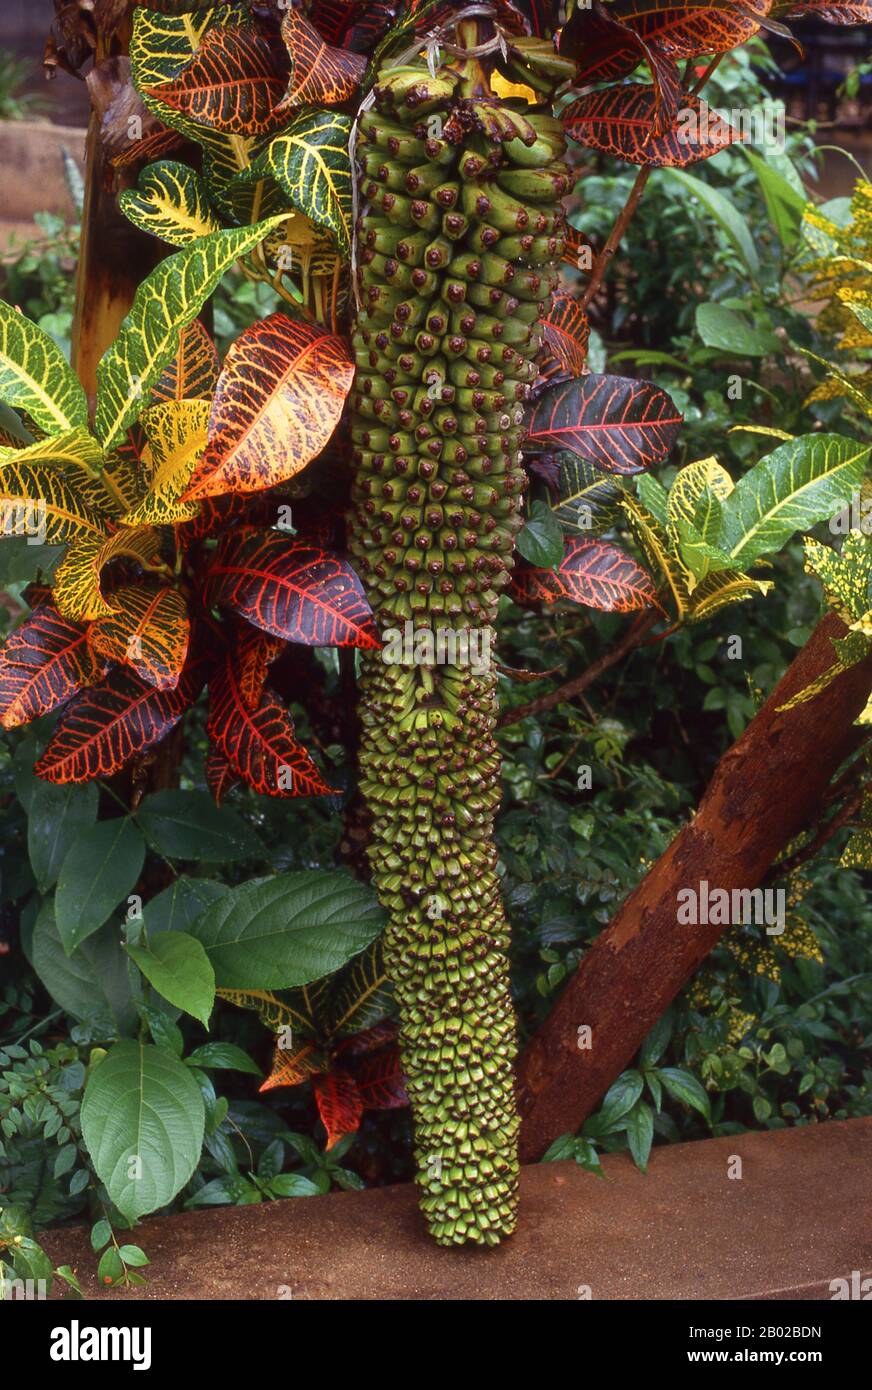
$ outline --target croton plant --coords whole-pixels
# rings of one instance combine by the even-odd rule
[[[678,409],[653,383],[588,371],[586,310],[614,253],[614,237],[596,258],[566,219],[584,148],[622,157],[643,171],[702,160],[738,137],[727,121],[704,121],[703,83],[726,51],[806,14],[844,24],[870,18],[866,0],[615,0],[582,6],[525,0],[270,0],[146,0],[133,6],[128,56],[142,134],[114,155],[120,210],[165,246],[98,367],[96,399],[90,401],[56,345],[13,306],[0,305],[0,395],[4,403],[0,490],[6,535],[39,531],[63,556],[27,594],[31,607],[0,655],[0,709],[6,730],[58,712],[35,773],[57,784],[109,778],[153,749],[201,701],[206,701],[207,781],[217,802],[241,782],[269,797],[325,796],[332,789],[269,677],[286,644],[358,649],[360,791],[370,811],[369,864],[388,921],[381,949],[398,1008],[401,1063],[414,1120],[421,1205],[437,1242],[495,1244],[515,1227],[519,1177],[513,1075],[516,1041],[493,824],[500,799],[497,672],[490,650],[510,605],[573,602],[608,611],[663,610],[665,622],[696,619],[768,587],[745,570],[795,530],[850,496],[866,456],[836,435],[785,442],[737,486],[713,458],[682,469],[671,491],[632,478],[666,459],[682,424]],[[230,988],[225,996],[260,1010],[271,1027],[302,1021],[302,1042],[279,1058],[269,1085],[314,1079],[331,1140],[355,1128],[363,1109],[404,1099],[389,1035],[378,1022],[349,1038],[333,986],[320,991],[327,1013]],[[206,327],[210,296],[231,267],[273,289],[283,306],[241,333],[221,363]],[[766,488],[779,502],[761,523]]]

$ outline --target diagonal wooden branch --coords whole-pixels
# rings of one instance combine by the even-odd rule
[[[683,888],[698,889],[703,879],[713,888],[750,889],[760,885],[779,853],[814,815],[834,774],[860,741],[862,731],[853,724],[872,692],[872,656],[846,672],[814,699],[782,712],[778,708],[834,663],[833,637],[845,636],[846,627],[834,614],[825,617],[739,740],[722,758],[693,820],[680,832],[588,952],[541,1029],[529,1042],[519,1064],[519,1104],[522,1117],[521,1160],[536,1161],[559,1134],[576,1130],[637,1051],[646,1034],[714,946],[724,928],[714,924],[680,925],[677,920],[677,893]],[[578,1026],[591,1026],[592,1048],[578,1049]]]

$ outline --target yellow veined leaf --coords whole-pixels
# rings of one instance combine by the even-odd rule
[[[178,349],[170,363],[162,372],[152,389],[151,404],[192,399],[211,399],[216,386],[220,369],[218,355],[212,339],[201,321],[196,318],[181,331]]]
[[[619,500],[627,515],[633,534],[644,553],[657,578],[662,575],[669,587],[675,604],[679,622],[689,613],[691,604],[688,584],[692,577],[672,548],[666,531],[634,494],[629,492]]]
[[[290,1002],[269,991],[257,990],[238,991],[218,988],[215,992],[218,996],[239,1007],[253,1010],[270,1030],[277,1034],[284,1029],[311,1031],[315,1025],[314,1017],[302,1000]],[[298,995],[300,991],[294,991],[294,996]]]
[[[146,496],[123,518],[125,526],[173,524],[192,519],[199,513],[199,504],[179,501],[206,446],[211,404],[209,400],[185,400],[164,403],[150,407],[142,413],[141,422],[148,441],[150,460]]]
[[[849,622],[862,619],[868,608],[868,585],[872,570],[872,539],[852,531],[846,537],[840,553],[809,538],[805,539],[805,571],[817,578],[823,586],[828,604]]]
[[[708,534],[705,517],[698,514],[697,505],[704,494],[715,499],[722,499],[729,495],[734,486],[732,478],[713,456],[685,465],[677,474],[668,495],[668,522],[674,527],[680,519],[694,523],[703,534]]]
[[[737,571],[723,570],[708,575],[694,587],[689,621],[694,622],[707,618],[728,605],[761,595],[765,597],[774,586],[772,581],[758,580]]]
[[[74,541],[58,566],[53,576],[53,597],[63,617],[79,622],[95,620],[111,615],[113,608],[103,596],[101,585],[102,570],[113,560],[123,557],[131,558],[144,568],[154,567],[160,560],[160,537],[156,530],[144,527],[134,528],[123,527],[108,536],[87,536]]]
[[[103,356],[97,368],[98,393],[96,415],[96,434],[109,450],[140,411],[150,389],[177,352],[182,329],[191,323],[226,271],[240,257],[252,250],[282,220],[279,216],[251,227],[233,228],[213,233],[178,251],[161,262],[139,286],[133,304],[114,343]]]
[[[0,300],[0,399],[8,405],[26,413],[40,429],[50,435],[88,426],[88,405],[84,390],[58,347],[46,333],[14,307]]]
[[[111,492],[114,502],[114,512],[124,513],[135,505],[140,496],[140,485],[136,470],[130,460],[117,453],[111,453],[106,460],[101,478],[107,488]]]
[[[351,117],[341,112],[329,110],[304,110],[270,141],[267,147],[234,182],[234,188],[272,175],[293,207],[330,235],[340,253],[349,254],[351,237],[352,183],[348,146],[352,123]]]
[[[164,160],[147,166],[140,174],[137,188],[123,191],[118,200],[120,208],[129,221],[142,230],[176,246],[180,247],[220,229],[221,223],[212,211],[204,181],[194,170],[179,162]]]
[[[112,593],[111,613],[92,624],[88,638],[94,650],[101,655],[130,666],[143,680],[161,690],[173,689],[178,683],[188,650],[190,626],[186,603],[179,591],[169,588],[152,589],[140,586],[124,586]]]
[[[247,168],[254,156],[271,138],[229,134],[203,126],[151,95],[151,91],[176,77],[197,52],[205,35],[214,29],[231,25],[236,29],[248,27],[253,21],[247,9],[234,4],[220,4],[183,15],[160,14],[137,5],[133,12],[133,32],[130,47],[131,69],[134,84],[148,108],[166,124],[200,145],[203,150],[203,174],[215,205],[225,217],[233,212],[220,193],[234,176]],[[256,221],[270,212],[259,199],[256,205],[252,203],[244,217],[237,212],[238,219],[247,223]]]
[[[107,516],[95,507],[90,493],[75,476],[71,479],[60,469],[45,461],[30,461],[31,449],[11,452],[12,456],[0,465],[0,535],[38,536],[42,544],[64,544],[80,537],[92,537],[98,540],[104,537],[109,523]]]
[[[744,432],[758,434],[769,437],[779,438],[783,441],[788,441],[796,437],[776,427],[747,424],[738,424],[731,427],[728,432]]]
[[[0,448],[0,468],[9,461],[49,467],[63,474],[76,493],[96,511],[108,517],[118,514],[122,500],[115,486],[114,476],[105,469],[102,448],[85,429],[76,429],[38,441],[25,448]]]
[[[845,671],[865,658],[872,649],[872,639],[858,631],[851,631],[845,638],[832,640],[836,656],[834,663],[788,701],[778,707],[779,712],[788,710],[798,706],[817,696]],[[872,698],[856,723],[870,722],[872,718]],[[870,719],[863,718],[870,713]]]

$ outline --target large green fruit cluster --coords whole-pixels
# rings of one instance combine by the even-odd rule
[[[518,1184],[517,1119],[512,1083],[516,1040],[507,966],[508,930],[500,899],[492,829],[499,798],[500,763],[494,741],[496,676],[489,656],[499,592],[508,580],[524,480],[521,463],[524,412],[562,243],[561,197],[571,186],[560,122],[490,96],[460,96],[458,74],[443,69],[433,78],[421,64],[382,71],[375,87],[375,105],[360,120],[359,189],[364,207],[358,227],[358,316],[355,333],[353,552],[376,613],[386,648],[365,658],[362,676],[362,790],[374,816],[370,854],[376,888],[390,915],[385,954],[400,1009],[401,1043],[415,1125],[418,1180],[429,1228],[439,1243],[495,1243],[515,1227]]]

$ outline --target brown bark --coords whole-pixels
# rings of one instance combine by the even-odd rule
[[[90,117],[86,148],[85,187],[76,286],[76,303],[72,335],[72,363],[93,408],[96,391],[96,367],[104,352],[116,338],[121,322],[131,307],[139,283],[167,251],[158,240],[135,228],[118,209],[116,186],[118,178],[110,162],[101,137],[101,115],[94,109]],[[97,30],[96,66],[108,59],[126,53],[130,27],[129,19],[120,23],[112,17],[106,31]],[[127,170],[123,177],[128,183],[136,180]]]
[[[776,709],[834,663],[831,638],[845,635],[846,628],[832,613],[822,621],[742,736],[721,760],[694,818],[678,835],[591,948],[540,1030],[530,1041],[520,1061],[518,1098],[522,1117],[521,1160],[536,1161],[559,1134],[576,1130],[635,1054],[648,1031],[716,943],[724,928],[713,924],[681,925],[677,922],[677,893],[707,880],[710,888],[749,889],[759,886],[776,857],[813,816],[833,775],[860,740],[854,722],[872,690],[872,656],[841,676],[816,698],[785,712]],[[577,1046],[579,1025],[592,1028],[592,1046],[586,1051]]]

